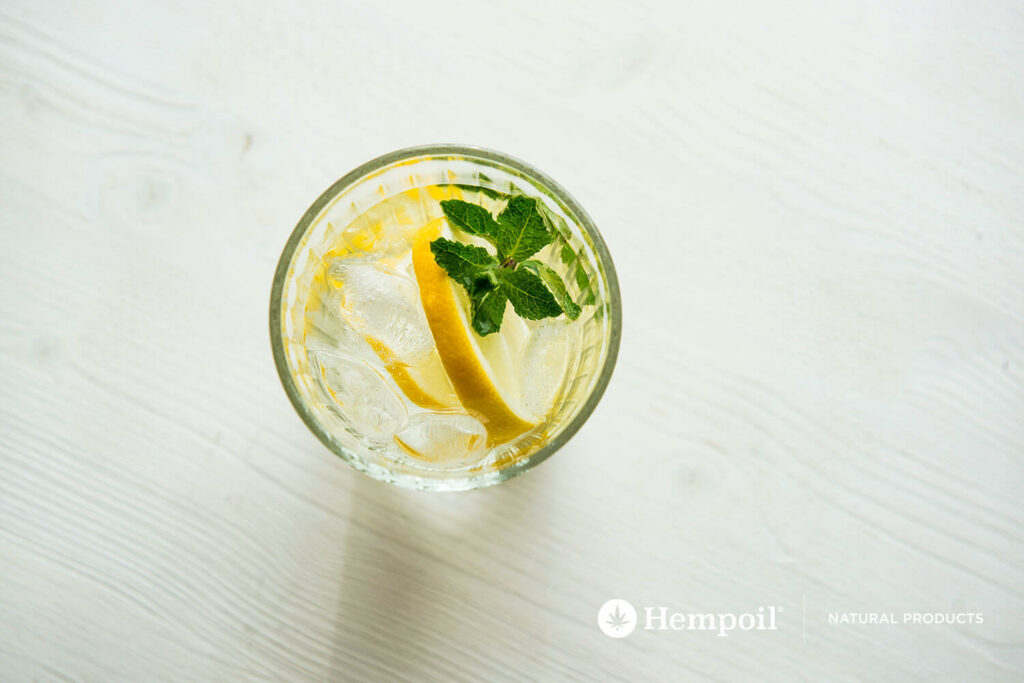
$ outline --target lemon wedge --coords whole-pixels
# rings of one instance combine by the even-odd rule
[[[430,248],[430,242],[440,236],[445,223],[445,218],[438,218],[421,228],[414,239],[412,259],[424,312],[445,372],[464,409],[483,423],[488,433],[488,446],[506,442],[533,428],[537,424],[521,407],[507,386],[503,386],[481,347],[481,340],[471,328],[467,313],[468,307],[464,291],[436,262]],[[497,342],[483,342],[490,346]]]
[[[411,365],[396,361],[392,352],[380,341],[371,337],[366,337],[366,341],[382,361],[398,387],[409,400],[422,408],[439,411],[461,409],[461,404],[447,375],[436,350],[418,363]]]

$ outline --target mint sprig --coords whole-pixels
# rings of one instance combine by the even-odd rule
[[[441,237],[430,243],[437,264],[464,288],[471,300],[471,324],[478,335],[485,336],[500,330],[506,306],[509,301],[518,315],[531,321],[564,314],[573,321],[579,317],[581,309],[572,298],[558,273],[539,260],[529,258],[554,241],[556,231],[537,199],[514,194],[496,218],[481,206],[459,200],[441,201],[441,208],[449,222],[457,229],[483,238],[495,246],[496,254],[483,247],[470,245]]]

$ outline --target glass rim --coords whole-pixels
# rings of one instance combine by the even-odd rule
[[[276,266],[271,290],[269,320],[272,351],[279,378],[292,405],[311,432],[333,453],[358,470],[376,479],[407,488],[426,490],[469,490],[494,485],[520,475],[553,455],[575,435],[593,412],[605,392],[616,364],[621,338],[621,296],[613,260],[598,229],[582,206],[558,183],[535,167],[519,159],[488,148],[451,143],[407,147],[376,157],[345,174],[319,195],[301,217],[286,243]],[[532,454],[501,469],[453,479],[433,478],[390,472],[386,475],[382,466],[373,466],[334,440],[308,407],[291,372],[284,349],[282,307],[285,281],[297,248],[315,220],[332,200],[364,178],[387,166],[416,157],[454,157],[502,164],[522,174],[548,191],[567,208],[578,225],[589,237],[603,270],[609,297],[608,308],[610,326],[605,357],[596,382],[578,412],[562,430]]]

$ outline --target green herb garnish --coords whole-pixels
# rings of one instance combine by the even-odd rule
[[[543,262],[529,258],[554,241],[558,231],[551,223],[549,216],[536,199],[514,194],[496,218],[481,206],[459,200],[445,200],[440,203],[445,216],[454,227],[487,240],[495,247],[496,255],[483,247],[464,244],[441,237],[431,242],[430,247],[437,264],[465,289],[471,300],[471,323],[477,334],[484,336],[500,330],[506,304],[510,301],[517,314],[526,319],[537,320],[564,314],[573,321],[579,317],[581,309],[570,295],[561,277]]]

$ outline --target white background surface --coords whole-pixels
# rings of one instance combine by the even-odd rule
[[[0,6],[0,678],[7,680],[355,680],[424,679],[1009,680],[1024,672],[1024,6],[1014,2],[369,3],[175,2],[18,2]],[[336,178],[366,160],[401,146],[442,141],[487,145],[530,161],[563,183],[593,215],[615,258],[624,294],[624,336],[616,374],[597,413],[564,451],[520,480],[466,495],[419,494],[377,484],[330,455],[294,415],[272,367],[266,322],[271,273],[288,234],[309,203]],[[682,612],[782,608],[779,631],[718,637],[700,632],[643,632],[612,641],[596,627],[596,609],[612,596]],[[983,625],[837,627],[828,612],[982,612]]]

